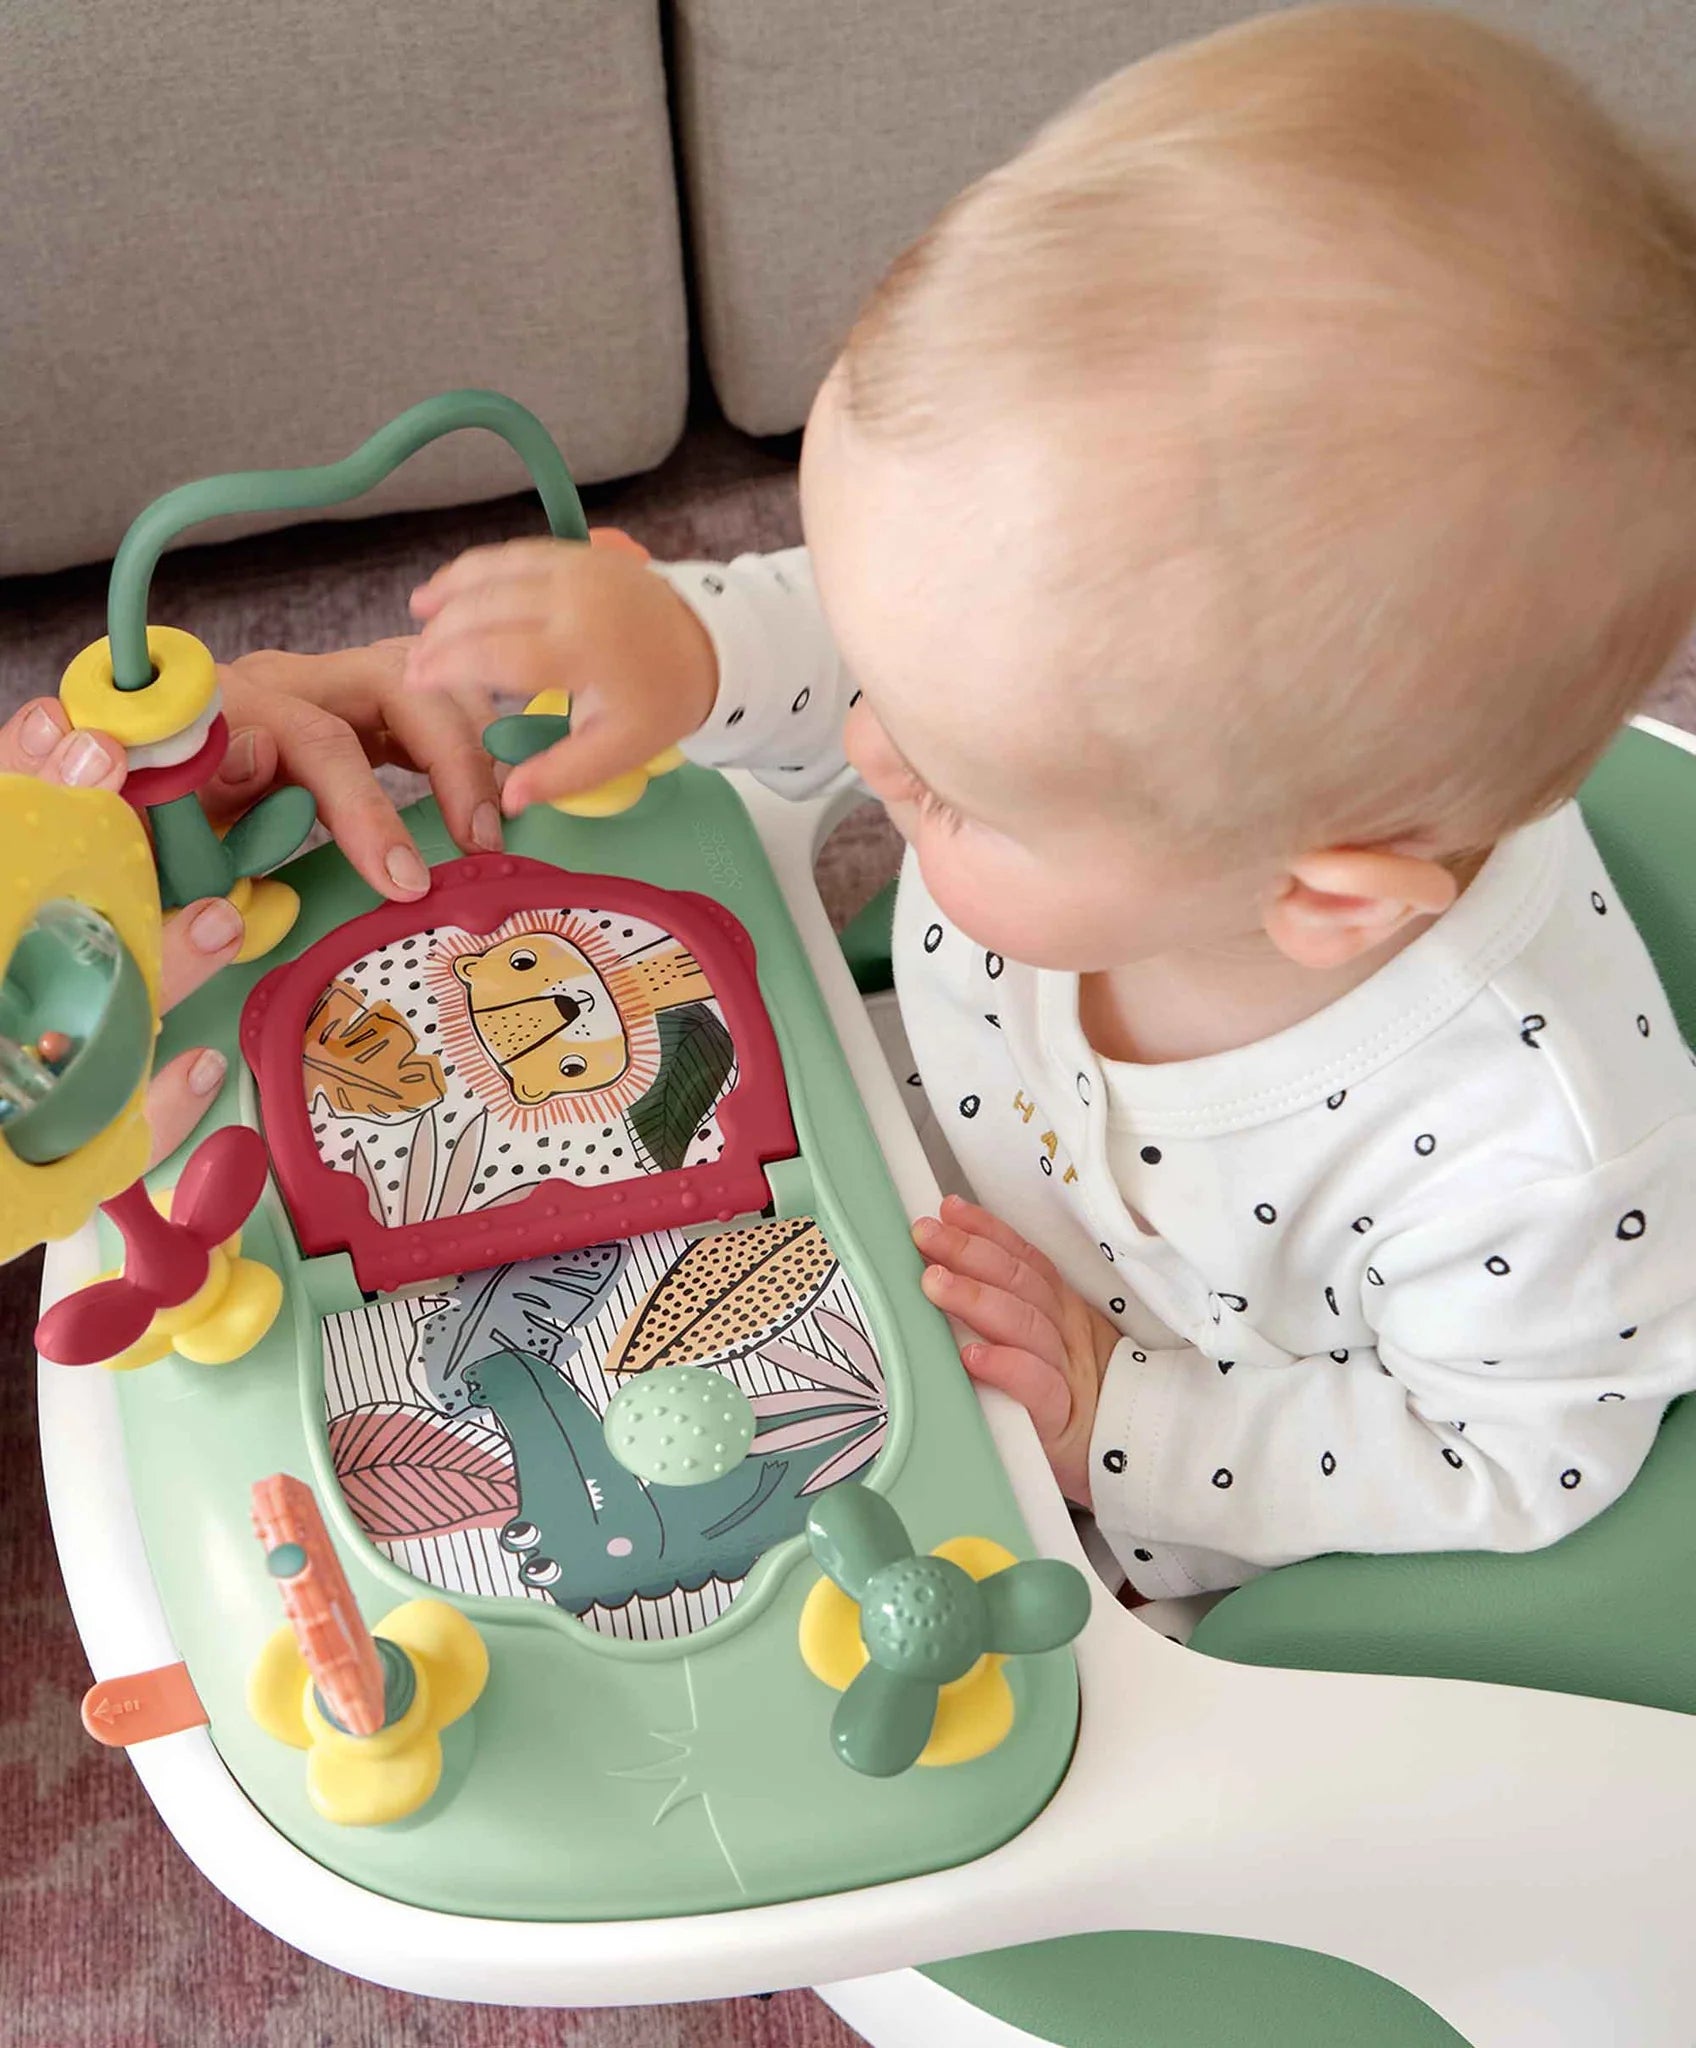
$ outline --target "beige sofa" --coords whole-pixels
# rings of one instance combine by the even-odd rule
[[[682,430],[690,365],[685,272],[692,274],[703,359],[724,412],[755,434],[796,427],[864,289],[943,200],[1087,82],[1155,46],[1256,10],[1244,0],[618,0],[294,0],[281,10],[210,0],[0,0],[0,450],[0,574],[101,558],[149,496],[197,473],[334,459],[406,403],[461,382],[507,389],[541,413],[586,481],[630,473],[659,461]],[[1679,136],[1696,116],[1696,0],[1474,0],[1474,9],[1564,54],[1635,122]],[[514,459],[491,437],[463,435],[418,458],[362,510],[467,501],[518,487]]]

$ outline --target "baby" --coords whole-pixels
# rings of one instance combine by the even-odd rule
[[[473,551],[415,594],[418,640],[316,661],[256,655],[226,678],[256,787],[282,762],[316,787],[347,851],[390,896],[421,894],[424,871],[363,759],[387,750],[430,768],[462,844],[499,844],[494,781],[473,740],[487,691],[572,690],[574,733],[506,781],[505,808],[599,783],[671,745],[799,796],[851,764],[908,841],[895,930],[897,982],[917,1067],[980,1207],[953,1198],[915,1229],[928,1297],[973,1332],[966,1368],[1026,1406],[1067,1496],[1091,1509],[1141,1594],[1192,1594],[1319,1552],[1536,1548],[1581,1525],[1629,1485],[1672,1398],[1696,1383],[1696,1077],[1649,959],[1570,799],[1696,615],[1696,221],[1560,70],[1496,35],[1429,11],[1340,8],[1283,13],[1163,54],[1110,80],[952,205],[875,292],[814,407],[801,464],[806,550],[669,568],[546,540]]]

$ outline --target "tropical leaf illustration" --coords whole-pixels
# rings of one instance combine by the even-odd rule
[[[520,1352],[559,1368],[581,1347],[577,1328],[599,1309],[618,1281],[626,1257],[622,1244],[605,1244],[515,1263],[464,1278],[444,1305],[419,1321],[414,1336],[410,1376],[422,1395],[444,1414],[459,1414],[475,1405],[464,1383],[466,1370],[494,1352]]]
[[[814,1218],[802,1217],[772,1221],[694,1241],[633,1312],[608,1353],[605,1371],[635,1373],[657,1366],[736,1357],[777,1336],[809,1308],[837,1270],[836,1256]]]
[[[818,1309],[814,1316],[815,1326],[842,1351],[847,1364],[820,1357],[782,1338],[760,1345],[757,1355],[764,1361],[810,1383],[811,1389],[758,1393],[751,1397],[756,1417],[755,1454],[791,1453],[841,1436],[861,1423],[864,1427],[813,1472],[800,1491],[805,1497],[847,1478],[869,1465],[881,1450],[887,1435],[887,1396],[885,1378],[875,1349],[857,1325],[827,1309]]]
[[[384,1120],[415,1115],[441,1101],[446,1088],[439,1060],[419,1050],[413,1031],[392,1005],[381,1001],[369,1004],[353,984],[338,980],[323,992],[308,1019],[303,1040],[304,1082],[309,1108],[322,1099],[336,1115]]]
[[[435,1215],[454,1216],[463,1212],[480,1163],[487,1126],[487,1113],[479,1110],[448,1147],[447,1164],[433,1210]]]
[[[718,1100],[735,1062],[731,1036],[713,1010],[701,1002],[661,1011],[656,1019],[660,1042],[660,1068],[654,1084],[625,1112],[636,1138],[655,1171],[670,1171],[682,1166],[696,1134]]]
[[[450,1422],[431,1412],[390,1402],[361,1407],[332,1418],[328,1427],[331,1456],[344,1495],[359,1524],[375,1542],[442,1536],[472,1529],[503,1526],[517,1511],[519,1492],[510,1446],[498,1431],[469,1421]]]

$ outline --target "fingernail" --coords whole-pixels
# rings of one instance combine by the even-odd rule
[[[983,1357],[985,1348],[981,1343],[973,1342],[962,1348],[961,1353],[962,1361],[968,1366],[974,1366],[980,1363]]]
[[[111,764],[104,750],[90,733],[76,733],[66,744],[60,767],[61,780],[67,787],[87,787],[105,780],[111,772]]]
[[[239,940],[243,931],[243,922],[239,913],[227,899],[219,898],[207,902],[195,915],[189,924],[187,936],[197,951],[207,955],[220,953]]]
[[[220,768],[222,780],[240,782],[251,779],[257,771],[256,739],[253,731],[249,729],[238,732],[232,739]]]
[[[496,851],[501,849],[503,842],[500,814],[494,802],[486,800],[476,806],[472,820],[472,836],[476,845],[485,850]]]
[[[222,1084],[227,1070],[227,1063],[224,1056],[215,1050],[209,1048],[201,1051],[188,1070],[187,1080],[191,1093],[200,1097],[208,1097],[216,1093]]]
[[[61,728],[46,707],[38,704],[31,709],[20,728],[18,738],[20,749],[31,760],[43,760],[51,753],[61,736]]]
[[[927,1267],[923,1276],[924,1284],[942,1284],[949,1277],[947,1269],[939,1265],[932,1264]]]
[[[415,848],[406,844],[393,847],[386,856],[385,865],[387,873],[397,889],[410,896],[421,895],[429,889],[429,876],[425,865]]]
[[[936,1220],[927,1216],[914,1221],[912,1228],[912,1234],[915,1240],[921,1243],[933,1236],[937,1227]]]

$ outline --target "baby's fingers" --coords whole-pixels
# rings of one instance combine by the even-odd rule
[[[1071,1395],[1064,1378],[1045,1362],[1022,1348],[974,1342],[962,1348],[962,1360],[972,1380],[999,1389],[1027,1411],[1043,1445],[1051,1445],[1061,1438],[1071,1421]]]
[[[511,769],[501,795],[507,814],[516,815],[531,803],[579,794],[634,772],[665,750],[664,735],[644,728],[637,707],[617,703],[600,712],[582,710],[574,703],[572,731],[567,738]]]
[[[940,1212],[943,1223],[966,1233],[987,1239],[1016,1260],[1036,1271],[1053,1289],[1062,1285],[1058,1272],[1049,1258],[995,1214],[956,1194],[948,1194],[942,1201]]]
[[[414,619],[432,620],[449,600],[482,586],[540,576],[556,568],[565,550],[580,544],[549,538],[532,538],[473,547],[440,569],[410,594],[409,607]]]
[[[1052,1281],[1038,1263],[1040,1254],[1009,1230],[1006,1243],[933,1218],[921,1218],[913,1225],[913,1239],[924,1256],[953,1272],[1014,1294],[1057,1322],[1060,1306]]]
[[[1028,1350],[1064,1378],[1069,1360],[1063,1338],[1052,1317],[1012,1293],[937,1265],[929,1265],[923,1274],[922,1287],[932,1303],[992,1344]]]

